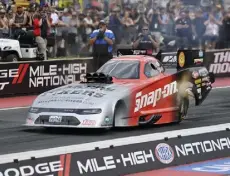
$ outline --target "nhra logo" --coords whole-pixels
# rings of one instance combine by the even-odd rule
[[[174,152],[172,148],[167,144],[165,143],[160,143],[162,144],[158,144],[155,149],[155,154],[157,158],[161,163],[166,164],[170,164],[174,159]]]

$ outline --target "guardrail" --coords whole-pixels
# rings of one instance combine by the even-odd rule
[[[83,59],[58,60],[38,61],[34,61],[6,63],[0,63],[0,96],[12,95],[21,94],[37,94],[68,84],[78,81],[82,80],[86,73],[87,72],[91,72],[97,69],[93,67],[92,58],[85,59],[81,58]],[[209,72],[213,72],[216,77],[230,77],[230,49],[224,49],[222,50],[214,50],[206,51],[205,55],[204,64],[208,68]],[[169,53],[162,53],[161,61],[166,65],[166,68],[176,68],[177,63],[176,52]]]

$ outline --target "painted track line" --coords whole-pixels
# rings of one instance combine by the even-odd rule
[[[0,111],[14,110],[21,109],[25,109],[31,107],[29,106],[25,106],[23,107],[16,107],[8,108],[4,108],[0,109]]]
[[[13,162],[14,159],[18,159],[19,161],[24,160],[31,159],[31,157],[40,158],[59,155],[64,154],[79,152],[93,150],[97,147],[101,148],[109,148],[112,144],[114,147],[118,146],[122,146],[147,142],[162,140],[166,137],[170,138],[174,138],[181,134],[182,137],[201,134],[221,131],[225,131],[227,129],[225,128],[230,128],[230,123],[226,123],[226,124],[215,125],[202,127],[198,127],[194,128],[178,130],[162,132],[158,133],[150,134],[120,138],[109,140],[100,141],[88,143],[73,145],[58,147],[39,150],[24,152],[1,155],[0,154],[1,161],[0,159],[0,164]]]
[[[230,86],[224,86],[222,87],[215,87],[211,88],[215,90],[216,89],[223,89],[230,88]]]

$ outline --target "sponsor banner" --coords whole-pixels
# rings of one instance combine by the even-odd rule
[[[85,152],[72,155],[71,170],[71,174],[76,173],[80,175],[106,175],[111,174],[116,172],[117,175],[121,175],[140,172],[168,167],[172,166],[201,161],[208,160],[220,157],[226,157],[226,153],[229,153],[230,149],[230,133],[222,132],[207,134],[178,138],[170,139],[166,141],[165,140],[131,145],[112,148],[110,149],[104,149],[97,151]]]
[[[22,94],[39,93],[58,87],[78,81],[82,80],[87,72],[91,72],[92,68],[91,59],[83,60],[61,60],[38,62],[39,61],[20,63],[6,63],[0,64],[0,96],[11,94]]]
[[[230,134],[227,130],[226,131],[218,132],[199,135],[176,138],[143,143],[116,147],[116,143],[113,147],[102,149],[94,150],[75,153],[45,158],[19,162],[18,164],[12,163],[0,165],[0,176],[8,176],[10,172],[15,176],[29,176],[41,174],[42,175],[63,176],[86,175],[104,176],[113,175],[122,175],[129,174],[173,166],[192,163],[202,161],[209,160],[217,158],[230,156]]]
[[[206,51],[204,60],[202,60],[199,58],[195,59],[194,61],[199,63],[200,62],[204,62],[204,66],[207,68],[209,72],[213,72],[216,77],[230,77],[230,49],[226,49],[228,50],[218,50]],[[172,53],[162,53],[161,57],[161,61],[166,68],[176,68],[177,64],[177,54],[176,52]],[[183,61],[179,63],[179,65],[183,64]]]
[[[177,52],[172,52],[170,53],[162,53],[161,56],[161,61],[163,64],[165,68],[176,68],[177,66]]]
[[[8,165],[0,165],[0,176],[45,176],[59,176],[60,173],[63,173],[65,165],[64,164],[64,156],[56,156],[47,158],[43,158],[35,159],[28,161],[28,160],[12,163]]]
[[[211,51],[207,52],[205,61],[207,66],[209,70],[209,72],[213,72],[214,73],[216,77],[230,77],[230,49],[228,50],[219,50]]]

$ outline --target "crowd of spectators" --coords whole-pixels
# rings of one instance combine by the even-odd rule
[[[151,33],[159,38],[159,41],[164,41],[161,39],[170,36],[183,39],[183,42],[178,42],[185,47],[204,47],[209,49],[229,47],[230,35],[229,31],[230,25],[230,11],[224,8],[222,0],[202,0],[198,1],[184,0],[97,0],[91,0],[82,8],[79,2],[75,0],[73,4],[67,8],[61,10],[48,4],[38,4],[33,0],[27,9],[20,6],[16,6],[12,0],[8,4],[0,3],[0,26],[2,35],[6,33],[14,34],[14,28],[21,28],[34,29],[33,18],[38,13],[42,18],[47,20],[47,25],[44,27],[47,32],[45,38],[52,57],[56,57],[62,55],[77,55],[91,52],[92,50],[89,44],[89,37],[93,30],[97,28],[99,22],[102,18],[107,22],[108,28],[114,32],[115,36],[115,46],[120,44],[127,45],[132,45],[138,35],[141,31],[143,26],[148,26]]]

